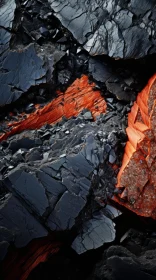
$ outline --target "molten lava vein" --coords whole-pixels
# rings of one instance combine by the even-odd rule
[[[36,110],[33,114],[28,115],[27,119],[7,125],[12,128],[10,131],[4,134],[0,137],[0,141],[8,138],[7,137],[20,132],[24,130],[31,129],[35,129],[39,128],[45,124],[50,124],[58,122],[64,117],[69,118],[73,116],[77,116],[84,108],[88,109],[91,111],[94,118],[102,113],[106,112],[106,103],[101,96],[100,91],[94,90],[95,84],[93,83],[89,83],[88,77],[84,75],[80,79],[76,79],[72,85],[67,89],[65,93],[58,92],[58,97],[43,108]]]
[[[139,215],[149,217],[156,219],[156,73],[149,81],[147,85],[139,94],[136,101],[133,106],[128,116],[128,126],[126,130],[128,138],[128,141],[126,145],[122,165],[117,177],[118,181],[117,188],[124,188],[122,194],[113,198],[121,204],[133,211]]]

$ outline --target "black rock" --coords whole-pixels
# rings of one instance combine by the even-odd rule
[[[27,137],[23,137],[23,138],[15,140],[12,140],[10,143],[8,148],[14,153],[20,149],[20,148],[29,149],[34,147],[38,145],[39,144],[35,142],[38,142],[34,139],[31,139]]]
[[[0,217],[1,223],[1,227],[4,227],[11,232],[14,237],[15,246],[18,247],[22,247],[27,245],[32,239],[44,236],[48,235],[47,234],[47,230],[35,219],[33,215],[30,214],[22,204],[22,202],[21,202],[11,194],[8,194],[3,197],[3,201],[1,205]]]
[[[155,36],[156,25],[155,10],[155,1],[144,0],[138,4],[137,0],[115,2],[115,0],[107,1],[109,0],[96,0],[96,2],[93,0],[89,2],[80,0],[80,1],[75,0],[71,2],[60,0],[49,0],[51,7],[55,12],[56,16],[61,22],[73,35],[84,48],[92,55],[99,55],[106,54],[111,57],[120,58],[139,58],[156,51]]]
[[[2,166],[3,172],[2,176],[3,192],[9,192],[9,199],[4,199],[5,202],[2,208],[6,209],[6,219],[2,224],[12,235],[12,241],[15,245],[24,246],[21,240],[25,230],[27,235],[27,230],[20,226],[21,212],[18,217],[18,207],[26,217],[26,225],[27,223],[27,212],[30,213],[29,222],[38,223],[37,227],[41,226],[41,232],[36,231],[33,236],[45,236],[45,228],[51,231],[66,232],[75,228],[77,235],[72,247],[80,254],[88,250],[95,249],[101,246],[105,243],[112,242],[115,237],[115,230],[113,220],[114,216],[110,214],[111,210],[104,211],[104,207],[108,198],[114,194],[114,188],[116,183],[114,171],[109,164],[110,156],[110,152],[114,163],[116,162],[115,154],[112,152],[117,150],[119,140],[120,128],[123,121],[121,116],[111,114],[107,122],[103,122],[103,116],[99,116],[98,121],[92,122],[91,114],[88,110],[84,110],[78,117],[64,121],[62,125],[44,126],[38,131],[26,131],[19,134],[13,135],[9,141],[9,149],[3,146],[5,156],[2,155]],[[11,211],[14,206],[16,215],[13,217],[14,223],[18,225],[18,233],[22,232],[19,238],[12,230],[13,226],[8,225],[7,219],[10,211]],[[17,161],[19,155],[23,158],[23,163]],[[2,235],[2,241],[11,242]],[[39,133],[42,135],[42,141],[37,137]],[[25,243],[32,238],[26,237]],[[50,135],[51,147],[48,139]],[[4,249],[4,256],[6,251],[7,245]],[[110,134],[110,127],[113,129]],[[71,133],[64,133],[69,130]],[[10,149],[13,154],[9,153]],[[98,211],[103,208],[102,212]],[[31,215],[34,219],[32,222]],[[22,207],[18,206],[18,202]]]
[[[92,219],[86,222],[82,225],[82,231],[76,238],[73,242],[72,244],[72,248],[79,254],[81,254],[87,251],[92,249],[96,249],[102,246],[103,244],[114,241],[115,237],[115,231],[113,221],[108,218],[101,213],[97,213]]]
[[[22,93],[27,91],[31,86],[35,86],[46,82],[46,70],[44,66],[44,62],[37,55],[33,44],[32,44],[26,48],[19,51],[9,51],[7,57],[3,60],[0,78],[1,87],[0,102],[1,106],[8,104],[16,100],[20,97]],[[2,70],[5,69],[5,71]]]
[[[155,250],[147,251],[143,252],[139,257],[133,254],[128,250],[125,248],[121,246],[113,246],[108,249],[106,253],[104,254],[103,259],[100,263],[97,264],[95,271],[94,277],[92,277],[92,279],[107,280],[124,280],[125,278],[129,280],[133,279],[154,280],[156,277],[156,271],[154,263],[155,263]]]

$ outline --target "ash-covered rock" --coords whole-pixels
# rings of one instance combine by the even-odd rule
[[[1,169],[3,190],[1,200],[3,221],[2,226],[14,233],[15,246],[25,246],[32,238],[40,236],[45,236],[47,233],[46,228],[50,231],[65,231],[70,230],[74,227],[82,236],[87,234],[88,227],[93,236],[92,243],[84,250],[75,250],[82,254],[86,250],[94,249],[101,246],[105,243],[113,241],[115,237],[115,231],[111,216],[107,212],[98,212],[106,206],[107,198],[112,196],[116,180],[116,173],[111,166],[112,162],[109,155],[121,153],[120,149],[122,145],[120,134],[123,130],[124,123],[122,114],[112,113],[106,122],[106,115],[101,115],[94,123],[91,118],[85,115],[90,111],[84,110],[78,117],[65,120],[53,126],[47,125],[36,131],[26,131],[20,134],[10,137],[1,147]],[[25,222],[20,230],[20,222],[21,216],[20,211],[18,216],[18,207],[25,217]],[[14,223],[7,221],[10,211],[12,212]],[[24,231],[24,227],[31,228],[32,236]],[[119,157],[114,156],[113,163],[118,163]],[[98,232],[99,240],[98,245],[95,239]],[[4,189],[9,194],[5,199]],[[16,207],[15,215],[11,210]],[[97,226],[97,232],[93,226]],[[29,221],[26,220],[29,214]],[[37,230],[40,226],[42,230]],[[76,237],[79,241],[80,236]],[[36,228],[35,234],[33,229]],[[24,236],[24,244],[22,242]]]
[[[106,0],[104,1],[98,0],[94,1],[72,1],[72,2],[60,0],[49,0],[51,7],[54,11],[56,16],[61,22],[73,35],[84,48],[92,55],[99,55],[106,54],[111,57],[120,58],[139,58],[156,51],[155,39],[156,19],[155,14],[156,12],[155,1],[145,0],[139,3],[135,0],[127,1],[116,1],[114,0],[110,1]]]

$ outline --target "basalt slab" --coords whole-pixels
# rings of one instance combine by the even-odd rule
[[[77,240],[80,240],[79,234],[83,236],[87,234],[87,227],[93,237],[89,246],[84,249],[79,250],[79,255],[85,251],[97,248],[105,243],[113,241],[115,237],[115,226],[112,220],[114,218],[110,214],[111,210],[100,212],[101,208],[105,209],[107,198],[113,196],[115,181],[115,172],[111,166],[112,162],[110,155],[114,155],[113,163],[117,163],[117,158],[115,155],[118,151],[120,134],[123,130],[123,119],[122,115],[111,115],[106,122],[104,114],[93,122],[91,111],[85,110],[77,117],[66,120],[52,126],[46,125],[39,130],[26,131],[20,134],[14,135],[7,140],[8,145],[2,146],[1,152],[1,158],[3,161],[3,166],[1,169],[1,214],[2,218],[1,231],[1,240],[3,247],[1,258],[5,258],[11,243],[16,247],[22,247],[26,245],[35,238],[45,237],[50,233],[58,232],[63,234],[69,232],[74,228],[77,232]],[[18,149],[12,149],[20,139],[26,139]],[[28,159],[28,155],[33,154],[35,150],[42,156],[39,158],[32,157]],[[99,237],[98,245],[96,242],[97,233]],[[112,132],[108,131],[111,125]],[[11,143],[15,143],[13,147]]]
[[[0,53],[1,57],[3,54],[5,57],[5,53],[9,48],[9,44],[11,37],[12,26],[13,24],[15,13],[16,6],[16,2],[13,0],[9,1],[6,0],[2,1],[1,0],[0,7]],[[0,63],[1,65],[1,60]]]
[[[17,100],[22,94],[27,92],[30,88],[42,85],[48,84],[49,81],[53,82],[52,81],[54,66],[64,55],[65,53],[57,48],[56,46],[45,43],[42,49],[36,42],[36,46],[33,39],[29,40],[27,44],[22,44],[22,42],[11,43],[11,38],[14,42],[14,37],[21,32],[17,25],[18,18],[17,14],[22,15],[21,11],[15,12],[17,7],[15,1],[10,1],[3,1],[0,5],[0,72],[0,82],[1,86],[0,93],[0,106],[5,106],[3,105],[9,104]]]
[[[118,175],[118,183],[116,187],[122,190],[122,193],[114,198],[116,200],[121,204],[125,206],[139,215],[156,219],[156,187],[155,182],[156,174],[155,176],[156,145],[155,141],[156,131],[156,111],[155,107],[156,99],[156,75],[154,75],[149,81],[146,87],[139,94],[136,101],[133,106],[128,116],[128,126],[126,130],[128,137],[128,141],[126,145],[122,165]]]
[[[114,1],[116,0],[109,1],[105,0],[105,1],[98,0],[94,1],[79,1],[75,0],[71,1],[56,0],[49,0],[51,7],[54,11],[55,16],[61,21],[62,25],[70,31],[80,44],[92,55],[100,55],[105,54],[111,57],[118,58],[140,58],[150,54],[155,53],[156,49],[155,37],[156,23],[156,12],[155,1],[144,0],[140,4],[137,0],[125,1]]]

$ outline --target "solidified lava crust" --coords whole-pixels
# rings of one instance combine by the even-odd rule
[[[117,197],[114,197],[114,199],[139,215],[156,219],[156,141],[155,143],[156,137],[156,75],[154,75],[149,81],[147,85],[139,94],[136,101],[131,109],[131,111],[128,116],[128,126],[126,130],[128,137],[128,141],[126,145],[122,165],[117,178],[118,180],[117,188],[124,188],[122,194]]]

